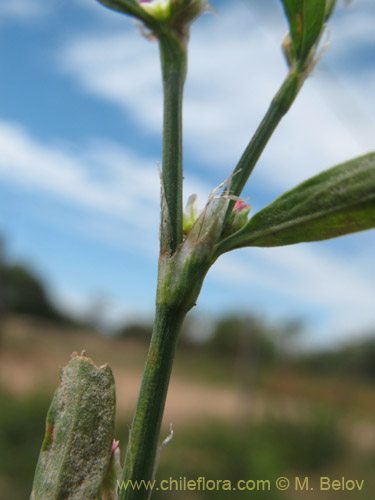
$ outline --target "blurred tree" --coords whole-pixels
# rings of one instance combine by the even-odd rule
[[[218,354],[222,356],[235,358],[239,357],[244,360],[255,362],[258,364],[267,365],[272,364],[275,359],[275,347],[274,342],[266,325],[259,320],[251,316],[229,316],[219,320],[214,329],[212,337],[207,343],[209,347]]]
[[[4,310],[8,313],[19,314],[26,314],[41,317],[55,321],[61,321],[65,322],[69,320],[55,308],[49,300],[47,294],[43,285],[40,281],[32,272],[22,265],[8,265],[0,262],[1,284],[1,288],[0,293],[2,294]]]
[[[273,338],[271,337],[265,324],[258,319],[248,315],[246,316],[231,316],[224,318],[219,321],[214,329],[212,338],[208,343],[209,348],[222,358],[232,359],[234,365],[233,367],[236,373],[238,398],[237,396],[237,412],[239,416],[246,420],[248,413],[248,406],[252,394],[259,382],[259,378],[263,372],[264,368],[272,366],[275,360],[275,346]]]
[[[297,318],[290,318],[283,321],[273,329],[273,337],[275,341],[278,358],[281,363],[286,362],[291,358],[300,356],[300,340],[302,339],[304,331],[304,324],[302,320]]]
[[[315,375],[336,376],[341,378],[363,382],[375,382],[375,335],[373,333],[366,338],[353,341],[343,346],[339,346],[334,349],[305,354],[294,360],[293,365],[298,370],[302,369],[308,372],[314,373]]]

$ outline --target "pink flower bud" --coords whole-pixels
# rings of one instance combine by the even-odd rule
[[[113,440],[112,448],[111,451],[111,455],[113,455],[118,447],[119,447],[119,440]]]

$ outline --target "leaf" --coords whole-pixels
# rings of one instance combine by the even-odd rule
[[[334,167],[304,182],[292,190],[284,194],[255,215],[244,228],[219,244],[217,250],[218,254],[237,248],[248,246],[268,247],[323,240],[375,227],[375,152],[370,153]]]
[[[325,23],[330,18],[333,12],[337,2],[337,0],[327,0],[326,10],[325,15]]]
[[[319,39],[326,16],[326,0],[282,0],[285,12],[288,19],[290,30],[290,34],[297,62],[298,61],[304,63],[314,45]],[[333,10],[332,2],[329,2],[328,9]]]
[[[35,474],[31,500],[56,500],[60,499],[79,500],[100,500],[103,481],[110,461],[114,431],[115,393],[113,374],[108,364],[97,368],[91,360],[84,355],[74,353],[70,362],[61,372],[61,382],[56,391],[47,416],[46,432]]]

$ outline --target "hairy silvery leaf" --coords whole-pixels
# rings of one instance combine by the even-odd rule
[[[375,227],[375,154],[373,152],[332,168],[304,182],[292,190],[286,193],[256,214],[243,229],[221,242],[217,247],[217,254],[223,253],[236,248],[250,246],[267,247],[287,245],[296,243],[323,240]]]
[[[74,353],[70,362],[61,372],[59,386],[56,391],[47,416],[46,432],[35,474],[31,500],[55,500],[59,499],[80,500],[100,500],[102,484],[110,462],[114,431],[115,403],[115,389],[112,371],[108,365],[97,368],[89,357]]]

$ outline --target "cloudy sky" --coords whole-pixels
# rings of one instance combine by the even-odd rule
[[[152,316],[156,278],[158,239],[159,181],[156,167],[161,155],[161,87],[157,45],[143,38],[131,19],[106,9],[94,0],[16,0],[0,3],[0,234],[5,238],[8,261],[27,261],[47,282],[59,306],[83,315],[99,305],[110,322]],[[210,191],[230,174],[287,71],[279,46],[287,28],[279,0],[215,0],[210,1],[216,12],[206,13],[192,28],[184,109],[185,147],[185,198],[196,192],[202,208]],[[375,238],[373,230],[325,242],[270,249],[244,249],[221,258],[209,273],[196,309],[205,314],[244,311],[267,316],[273,322],[296,317],[305,323],[308,341],[318,346],[362,335],[375,326],[375,273],[374,264]],[[313,76],[307,81],[294,106],[272,138],[243,195],[251,196],[252,214],[306,178],[343,161],[373,149],[375,132],[374,66],[375,6],[372,0],[354,0],[348,5],[340,1],[326,36],[328,47]]]

